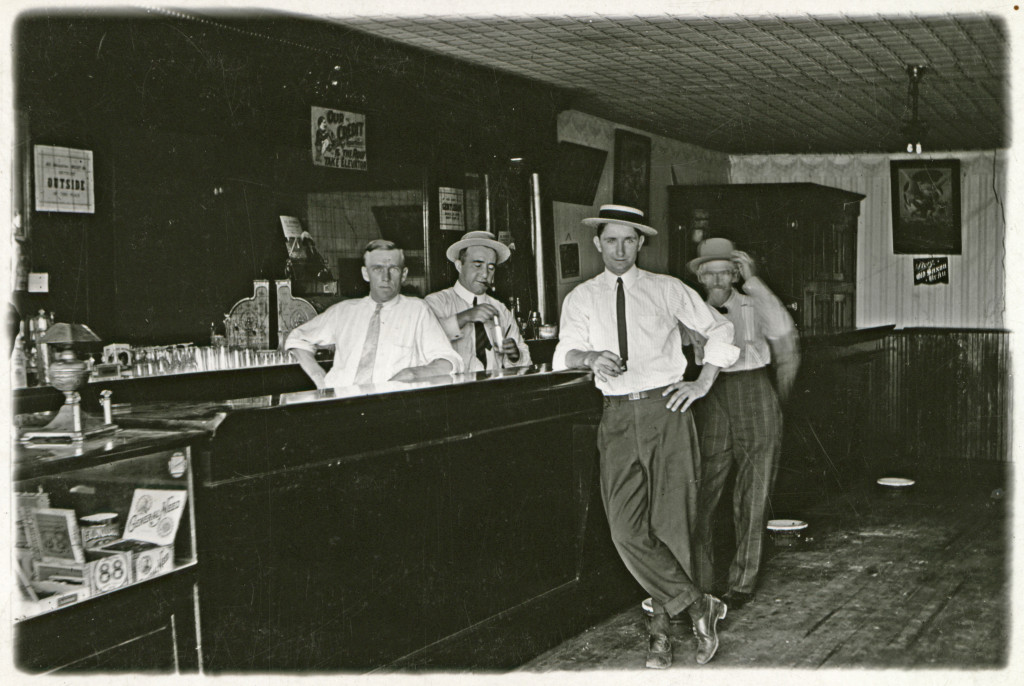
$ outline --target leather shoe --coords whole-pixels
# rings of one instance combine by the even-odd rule
[[[719,643],[716,627],[718,620],[726,618],[727,606],[723,601],[709,594],[705,594],[706,610],[699,618],[694,618],[693,631],[698,643],[696,658],[697,663],[702,665],[710,661],[718,649]]]
[[[690,632],[686,631],[692,627],[692,621],[686,611],[677,615],[669,616],[669,632],[670,637],[679,638],[685,638]]]
[[[666,669],[670,667],[673,660],[671,640],[667,634],[661,633],[651,633],[649,640],[649,647],[646,660],[646,667],[653,669]]]
[[[736,610],[740,609],[754,598],[752,593],[739,591],[728,591],[722,598],[722,599],[730,609]]]

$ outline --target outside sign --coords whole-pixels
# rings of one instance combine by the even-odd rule
[[[93,152],[89,150],[82,150],[46,145],[34,145],[35,176],[35,207],[37,211],[47,211],[81,213],[95,213],[95,206],[93,186]]]

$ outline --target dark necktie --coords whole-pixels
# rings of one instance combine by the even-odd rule
[[[713,306],[716,310],[722,314],[727,314],[728,312],[728,308],[724,306]]]
[[[625,297],[622,279],[618,277],[617,282],[616,306],[618,337],[619,354],[624,368],[628,358],[628,342],[626,324]]]
[[[477,358],[483,365],[486,370],[487,367],[486,350],[492,347],[487,337],[483,322],[478,321],[474,323],[475,335],[475,354]],[[473,306],[477,307],[477,297],[473,301]]]

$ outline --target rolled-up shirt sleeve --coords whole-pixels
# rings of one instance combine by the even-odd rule
[[[459,311],[450,314],[448,313],[458,308],[453,307],[447,292],[443,291],[429,294],[424,298],[425,302],[430,306],[443,330],[450,341],[460,340],[463,336],[457,320]]]
[[[329,309],[290,331],[288,335],[284,346],[285,350],[297,349],[315,353],[318,347],[335,346],[333,317],[337,316],[337,311],[334,307]]]
[[[786,338],[795,332],[795,325],[791,317],[780,300],[767,286],[764,282],[757,277],[753,277],[745,281],[743,288],[744,292],[755,301],[755,309],[765,336],[772,339]]]
[[[567,353],[573,350],[587,351],[592,349],[588,335],[587,317],[585,312],[586,308],[581,306],[579,292],[574,290],[567,295],[563,302],[559,328],[559,340],[554,351],[552,361],[552,370],[559,370],[568,369],[566,358]]]
[[[444,330],[430,307],[425,307],[418,321],[417,344],[420,348],[420,356],[428,363],[438,359],[444,359],[450,361],[453,366],[452,373],[460,373],[464,370],[462,358],[452,347]]]
[[[679,282],[674,307],[678,321],[688,328],[704,337],[703,360],[705,364],[711,364],[724,369],[733,365],[739,357],[740,349],[733,344],[734,330],[733,324],[720,315],[707,305],[694,290]]]

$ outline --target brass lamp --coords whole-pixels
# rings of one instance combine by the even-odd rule
[[[73,347],[79,344],[100,342],[100,338],[85,324],[58,323],[51,326],[39,341],[59,350],[49,369],[49,381],[51,385],[64,393],[66,398],[57,415],[44,427],[27,431],[20,437],[24,441],[55,442],[53,441],[80,443],[88,438],[113,432],[119,428],[106,417],[102,420],[84,414],[81,409],[81,398],[78,390],[85,382],[89,373],[88,366],[76,356]]]

